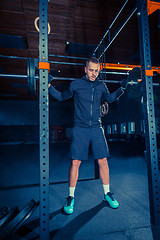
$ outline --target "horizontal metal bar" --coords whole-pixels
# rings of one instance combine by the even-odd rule
[[[117,80],[100,80],[100,81],[108,83],[115,83],[115,84],[119,83],[119,85],[121,81]]]
[[[27,75],[23,75],[9,74],[0,74],[0,77],[3,78],[22,78],[26,79],[27,77]],[[38,76],[38,78],[39,78],[39,77]]]
[[[122,75],[129,75],[129,73],[127,72],[110,72],[100,71],[100,73],[106,74],[104,73],[109,74]]]
[[[0,77],[3,78],[21,78],[25,79],[29,76],[25,75],[18,75],[14,74],[16,75],[12,74],[0,74]],[[67,80],[72,81],[78,79],[76,78],[71,78],[57,77],[53,77],[54,80]],[[35,76],[36,79],[39,79],[39,76]],[[108,73],[110,73],[109,71]]]
[[[71,65],[75,65],[84,66],[84,64],[82,63],[73,63],[65,62],[51,61],[47,61],[50,63],[56,64],[60,64],[64,65],[62,64]],[[0,57],[4,58],[19,59],[26,59],[26,60],[29,58],[22,57],[12,56],[8,56],[0,55]]]
[[[107,46],[104,50],[102,54],[100,55],[99,60],[103,55],[113,42],[124,27],[133,15],[136,11],[137,9],[137,7],[135,7],[125,21],[114,36]]]
[[[3,78],[20,78],[25,79],[29,76],[26,75],[23,75],[9,74],[0,74],[0,77]],[[71,78],[57,77],[53,77],[53,80],[61,80],[72,81],[78,79],[76,78]],[[39,76],[35,76],[35,77],[38,81],[39,77]]]
[[[21,78],[26,79],[27,77],[27,75],[21,75],[5,74],[0,74],[0,77],[3,78]],[[53,77],[53,80],[57,80],[68,81],[74,81],[78,79],[79,78],[71,78],[57,77]],[[122,81],[118,80],[101,80],[99,81],[110,83],[119,83]],[[159,83],[153,83],[153,85],[158,86],[159,86]],[[39,77],[39,76],[35,76],[35,77],[38,81]]]
[[[101,64],[100,68],[102,72],[103,69],[108,69],[112,70],[110,69],[114,70],[112,69],[117,70],[124,70],[129,71],[136,67],[142,68],[141,67],[141,65],[137,65],[123,64],[122,64],[106,63],[105,64]],[[152,71],[156,72],[160,74],[160,67],[152,66]]]
[[[122,7],[113,21],[107,30],[102,38],[102,39],[99,43],[95,50],[94,49],[94,53],[97,51],[100,46],[107,35],[115,22],[120,14],[124,8],[128,1],[129,0],[126,0],[126,1]]]
[[[27,77],[27,75],[20,75],[6,74],[0,74],[0,77],[5,78],[21,78],[26,79]],[[69,81],[73,81],[79,79],[77,78],[71,78],[57,77],[53,77],[53,80],[58,80]],[[112,82],[112,80],[105,80],[108,82]],[[39,76],[35,76],[36,79],[39,79]],[[99,80],[102,81],[106,81],[104,80]],[[117,80],[116,82],[118,82]]]
[[[3,78],[22,78],[26,79],[28,76],[27,75],[23,75],[11,74],[0,74],[0,77]],[[53,79],[58,80],[71,80],[71,81],[76,79],[74,78],[69,78],[57,77],[53,77]],[[118,72],[120,73],[116,72],[107,72],[105,73],[112,74],[119,74],[128,75],[128,73],[122,73]],[[36,79],[39,79],[39,76],[35,76]],[[100,73],[104,73],[106,72],[102,72]]]
[[[5,58],[18,59],[27,59],[25,60],[29,59],[26,57],[22,57],[14,56],[10,56],[0,55],[1,58]]]
[[[61,64],[64,65],[62,64],[67,65],[75,65],[84,66],[86,64],[80,63],[75,63],[63,62],[53,61],[49,61],[49,63],[57,64]]]
[[[57,55],[49,54],[49,57],[55,57],[62,58],[75,59],[82,60],[86,60],[89,58],[85,58],[79,57],[69,56]]]
[[[77,78],[71,78],[57,77],[53,77],[53,80],[58,80],[71,81],[77,80]]]
[[[71,56],[56,55],[49,54],[51,55],[48,56],[53,57],[61,58],[72,59],[83,60],[87,60],[88,58],[75,57]],[[29,59],[27,57],[23,57],[13,56],[0,55],[1,58],[5,58],[18,59]]]

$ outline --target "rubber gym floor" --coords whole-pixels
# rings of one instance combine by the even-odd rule
[[[150,220],[148,185],[147,168],[146,161],[144,157],[144,148],[143,144],[136,142],[109,142],[110,154],[108,160],[110,171],[110,178],[111,192],[114,192],[114,197],[120,202],[120,208],[113,210],[107,204],[103,202],[103,190],[101,180],[94,178],[94,161],[90,153],[88,161],[82,162],[75,194],[75,207],[73,215],[65,215],[62,210],[66,198],[68,194],[68,172],[70,164],[69,151],[70,143],[54,143],[50,144],[50,195],[49,199],[50,203],[50,239],[59,240],[152,240],[152,234]],[[31,142],[25,143],[18,142],[16,143],[4,143],[0,145],[1,158],[0,177],[0,207],[8,206],[10,208],[17,206],[21,211],[31,199],[39,201],[39,145]],[[16,234],[12,235],[12,240],[26,239],[33,240],[39,239],[39,206],[36,210],[18,231]]]

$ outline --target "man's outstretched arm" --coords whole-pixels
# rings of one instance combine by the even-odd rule
[[[51,96],[59,101],[64,101],[72,97],[73,95],[73,91],[71,90],[71,86],[69,89],[65,90],[64,90],[61,92],[57,90],[51,85],[49,84],[50,85],[49,88],[49,93]]]
[[[115,101],[117,99],[124,94],[125,91],[121,87],[119,88],[115,91],[113,93],[109,93],[108,89],[105,84],[105,90],[106,88],[104,95],[103,93],[103,98],[106,102],[111,103]]]
[[[64,101],[72,97],[73,96],[72,83],[70,85],[68,89],[61,92],[55,89],[51,84],[51,83],[54,79],[52,75],[50,73],[48,76],[48,83],[49,93],[51,96],[59,101]]]

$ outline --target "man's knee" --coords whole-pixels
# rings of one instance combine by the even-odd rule
[[[79,167],[81,163],[81,161],[79,160],[72,160],[71,166],[72,165],[74,167],[79,168]]]
[[[108,163],[107,158],[103,158],[101,159],[97,159],[98,163],[100,167],[107,166],[108,168]]]

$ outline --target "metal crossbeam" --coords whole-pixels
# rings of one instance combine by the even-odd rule
[[[160,232],[160,199],[159,176],[158,164],[157,145],[156,135],[155,116],[154,103],[153,94],[153,83],[152,76],[146,75],[146,71],[152,69],[151,64],[150,42],[149,35],[148,13],[147,12],[147,0],[137,0],[137,6],[138,12],[137,12],[139,28],[139,38],[141,67],[142,71],[143,96],[144,116],[146,129],[145,133],[146,145],[147,156],[148,168],[148,183],[149,189],[150,211],[151,221],[153,236],[153,240],[158,240],[159,238],[158,236]],[[156,226],[156,232],[155,229]]]
[[[101,64],[100,69],[100,70],[104,69],[108,69],[125,70],[131,70],[135,67],[142,67],[139,65],[123,64],[107,63],[103,62],[103,64]],[[77,65],[84,66],[84,63],[76,63],[68,62],[52,61],[48,61],[49,63],[66,65],[64,64],[69,65]],[[29,59],[25,57],[11,56],[0,55],[0,58],[23,59],[24,59],[28,60]],[[79,59],[85,59],[85,60],[88,58],[83,58],[67,56],[55,55],[50,55],[48,56],[60,57],[68,59],[68,58]],[[158,72],[160,75],[160,67],[154,66],[152,66],[152,70]],[[12,74],[0,74],[0,77],[6,77]],[[15,74],[12,76],[16,76]],[[21,75],[16,75],[19,76]],[[36,58],[35,60],[37,60]]]
[[[40,78],[39,79],[39,141],[40,175],[40,240],[49,240],[49,109],[48,86],[48,69],[40,69],[39,74]],[[48,0],[39,0],[39,62],[43,62],[48,63]]]
[[[103,63],[105,64],[101,64],[100,69],[108,69],[123,70],[131,70],[136,67],[141,67],[141,65],[137,65],[125,64],[121,64],[107,63]],[[158,72],[160,75],[160,67],[156,67],[152,66],[151,69],[154,71]]]

